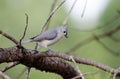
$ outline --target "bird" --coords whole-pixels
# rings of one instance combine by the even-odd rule
[[[50,50],[52,49],[48,48],[48,46],[55,44],[57,42],[65,36],[67,38],[68,38],[67,34],[68,36],[68,32],[66,31],[68,31],[66,26],[59,26],[51,29],[49,29],[41,33],[34,37],[33,37],[26,41],[22,42],[22,44],[25,44],[33,42],[37,42],[38,44],[37,50],[38,49],[39,49],[40,46],[44,47]]]

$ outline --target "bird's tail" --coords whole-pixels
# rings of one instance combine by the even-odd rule
[[[24,41],[21,43],[22,45],[27,44],[33,41],[30,39],[25,41]]]

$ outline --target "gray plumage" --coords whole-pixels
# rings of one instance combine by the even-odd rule
[[[38,41],[39,42],[43,40],[50,40],[54,39],[57,35],[57,29],[56,31],[57,28],[53,29],[51,29],[44,32],[32,38],[29,39],[32,39],[34,41]]]
[[[22,43],[24,44],[32,42],[38,42],[39,46],[42,46],[47,48],[48,46],[53,44],[60,40],[63,36],[67,37],[67,27],[62,26],[58,27],[51,29],[47,30],[36,36],[32,38],[29,38],[31,39],[24,42]]]

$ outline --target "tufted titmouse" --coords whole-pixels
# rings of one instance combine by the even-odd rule
[[[51,29],[47,30],[36,36],[32,38],[31,38],[28,40],[22,43],[23,44],[29,43],[32,42],[37,42],[38,44],[38,46],[42,46],[46,48],[48,48],[48,46],[53,44],[60,40],[64,35],[67,39],[68,35],[67,37],[67,27],[63,26],[61,26]]]

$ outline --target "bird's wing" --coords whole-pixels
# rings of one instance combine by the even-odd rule
[[[44,32],[39,35],[35,36],[36,37],[31,38],[32,40],[37,42],[38,41],[39,42],[45,40],[50,40],[54,39],[57,35],[57,32],[55,31],[46,31]]]

